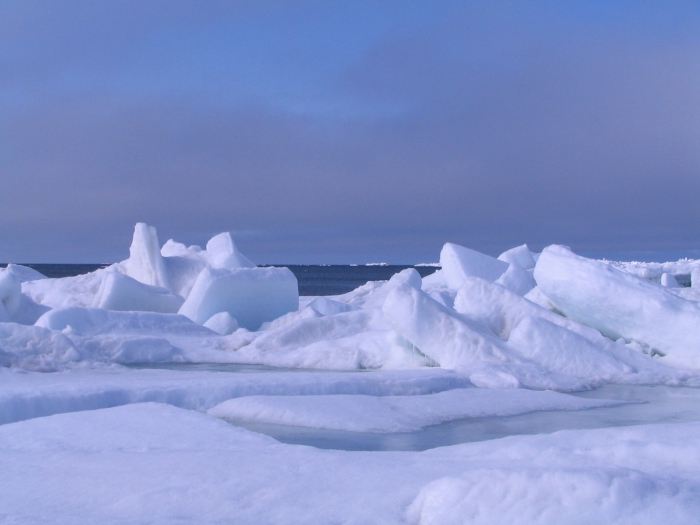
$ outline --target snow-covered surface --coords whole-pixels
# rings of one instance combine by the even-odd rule
[[[307,396],[249,396],[228,400],[208,410],[208,414],[218,418],[358,432],[411,432],[429,426],[457,419],[508,416],[542,410],[577,410],[613,406],[620,402],[608,400],[586,399],[548,391],[512,390],[468,388],[451,390],[429,395],[394,396],[341,395]]]
[[[443,523],[694,523],[700,509],[700,423],[666,424],[662,421],[700,421],[700,411],[686,418],[636,418],[642,406],[594,396],[597,388],[664,389],[695,393],[700,383],[700,260],[650,264],[597,261],[577,256],[564,247],[550,246],[538,255],[522,244],[496,258],[448,242],[440,254],[441,269],[422,280],[414,268],[334,297],[299,297],[296,279],[288,268],[257,267],[240,252],[228,232],[213,237],[204,249],[168,240],[161,248],[155,228],[139,222],[135,229],[129,259],[81,276],[53,280],[16,264],[0,270],[0,511],[0,523]],[[511,418],[526,418],[532,434],[544,414],[569,414],[573,410],[582,421],[592,412],[604,413],[595,426],[619,426],[659,420],[648,427],[573,430],[538,436],[517,436],[420,452],[352,452],[287,445],[216,419],[227,418],[242,424],[363,435],[405,435],[438,430],[465,420],[497,425]]]
[[[472,386],[467,378],[448,370],[435,369],[416,371],[376,371],[369,373],[325,373],[294,371],[234,373],[148,369],[135,370],[121,367],[114,367],[95,370],[79,370],[50,374],[30,372],[21,373],[0,369],[0,424],[60,413],[111,407],[127,404],[154,401],[194,410],[205,411],[226,400],[241,396],[264,395],[357,395],[390,396],[422,395]]]
[[[4,521],[16,523],[321,523],[382,523],[475,524],[695,523],[700,509],[700,452],[697,446],[700,423],[557,432],[550,435],[514,437],[418,452],[346,452],[280,444],[270,438],[235,427],[203,414],[159,404],[141,404],[40,418],[0,427],[0,505]]]

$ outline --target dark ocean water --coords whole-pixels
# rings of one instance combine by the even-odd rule
[[[369,281],[386,280],[396,273],[404,269],[412,267],[407,265],[367,266],[332,265],[289,265],[288,267],[298,279],[300,295],[336,295],[351,291]],[[104,264],[24,264],[51,278],[58,278],[80,275],[108,266]],[[424,277],[434,272],[438,268],[420,266],[415,269]]]

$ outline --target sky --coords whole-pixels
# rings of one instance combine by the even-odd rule
[[[202,246],[214,234],[230,230],[241,251],[258,263],[410,263],[436,261],[445,241],[461,244],[493,255],[526,242],[534,251],[556,242],[581,253],[620,258],[657,252],[700,257],[700,2],[594,1],[352,1],[2,0],[0,12],[0,263],[105,263],[126,259],[135,222],[156,226],[161,244],[169,238]]]

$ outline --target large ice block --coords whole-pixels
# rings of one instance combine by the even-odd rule
[[[142,283],[170,289],[166,266],[160,250],[156,229],[144,223],[136,223],[132,243],[130,247],[130,257],[121,263],[124,273]]]
[[[206,253],[209,263],[212,268],[254,268],[257,266],[241,253],[237,248],[229,232],[225,232],[215,236],[209,240],[206,246]]]
[[[532,253],[526,244],[510,249],[502,253],[498,258],[500,260],[508,263],[517,265],[524,269],[532,269],[535,265],[535,260]]]
[[[183,298],[164,288],[145,284],[123,274],[115,272],[106,272],[102,284],[93,302],[93,306],[110,310],[123,311],[144,311],[166,313],[176,313],[183,304]]]
[[[295,275],[287,268],[266,267],[262,268],[219,269],[207,267],[200,273],[188,297],[178,312],[201,324],[220,312],[227,312],[236,319],[241,327],[251,330],[257,330],[263,322],[270,321],[287,313],[298,309],[298,285]]]
[[[700,368],[700,305],[669,292],[666,288],[639,277],[620,271],[605,263],[584,258],[561,246],[550,246],[543,251],[536,265],[534,275],[540,289],[562,313],[568,317],[593,328],[614,339],[622,338],[636,341],[648,346],[650,352],[665,355],[664,361],[670,364]]]
[[[445,281],[450,288],[457,290],[468,276],[475,276],[486,280],[492,282],[499,278],[508,268],[508,263],[501,261],[497,259],[473,250],[451,243],[446,243],[443,248],[440,255],[440,262],[443,270]]]

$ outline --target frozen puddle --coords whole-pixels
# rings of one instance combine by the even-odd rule
[[[418,451],[463,443],[483,441],[516,435],[546,434],[562,430],[603,428],[662,423],[678,423],[700,421],[700,389],[683,387],[608,385],[592,391],[569,394],[581,398],[644,402],[583,410],[555,410],[531,412],[519,415],[462,419],[430,426],[418,431],[389,433],[354,432],[255,422],[229,421],[231,424],[270,436],[283,443],[306,445],[319,448],[355,451]]]

